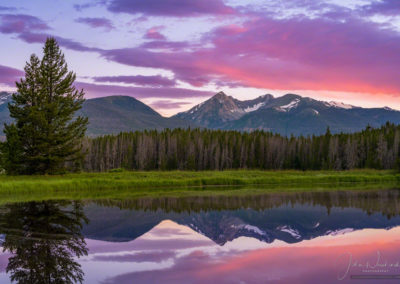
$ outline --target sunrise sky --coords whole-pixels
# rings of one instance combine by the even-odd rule
[[[400,0],[329,0],[263,0],[102,0],[94,1],[34,0],[0,0],[0,90],[14,91],[14,82],[23,74],[22,70],[31,53],[41,54],[43,44],[47,36],[56,36],[65,53],[69,67],[77,73],[78,87],[85,89],[87,98],[111,95],[130,95],[148,104],[161,113],[168,116],[180,111],[186,110],[221,90],[239,99],[250,99],[269,92],[276,96],[290,92],[323,100],[335,100],[367,107],[384,106],[400,109]]]

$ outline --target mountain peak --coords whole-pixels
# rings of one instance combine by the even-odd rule
[[[213,99],[224,100],[228,98],[228,96],[222,91],[219,92],[215,95],[211,98]]]

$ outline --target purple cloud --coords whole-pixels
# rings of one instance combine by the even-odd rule
[[[198,87],[214,82],[247,86],[272,89],[323,90],[375,93],[385,92],[395,94],[400,91],[400,82],[397,75],[400,64],[400,34],[394,30],[384,29],[381,25],[356,18],[348,17],[345,22],[318,18],[313,19],[303,18],[278,19],[259,16],[240,25],[231,25],[220,27],[209,33],[203,39],[203,45],[174,52],[162,50],[150,51],[146,45],[136,48],[126,48],[102,51],[102,56],[109,60],[132,66],[159,68],[172,71],[176,79]],[[159,42],[160,47],[166,43]]]
[[[15,14],[17,15],[9,14],[0,15],[0,32],[8,34],[13,33],[20,33],[34,31],[41,31],[51,29],[45,22],[38,18],[33,16],[21,14]]]
[[[179,41],[169,41],[161,40],[157,40],[155,41],[151,41],[143,43],[140,47],[142,48],[149,49],[164,49],[173,51],[177,51],[182,50],[186,48],[191,48],[196,46],[192,45],[187,42]]]
[[[0,83],[1,83],[8,86],[15,87],[15,83],[17,80],[18,82],[20,78],[24,76],[25,73],[23,71],[13,68],[5,66],[0,65]]]
[[[210,82],[215,77],[215,73],[206,66],[206,62],[202,63],[202,59],[206,59],[206,57],[210,55],[210,51],[188,52],[181,52],[177,53],[171,52],[155,52],[149,51],[143,48],[126,48],[122,49],[106,50],[102,52],[103,57],[109,60],[128,65],[144,67],[159,68],[173,71],[177,79],[184,81],[194,86],[202,86]]]
[[[77,82],[76,85],[78,89],[84,89],[87,98],[101,97],[115,95],[121,95],[130,96],[134,97],[138,99],[149,98],[171,98],[176,99],[183,98],[206,97],[210,97],[214,93],[205,91],[200,91],[189,89],[182,88],[166,87],[155,88],[151,87],[132,87],[124,86],[108,85],[85,83],[81,82]]]
[[[10,11],[17,10],[13,7],[0,6],[0,11]]]
[[[33,16],[20,14],[16,15],[6,14],[4,15],[0,15],[0,33],[7,34],[16,34],[18,38],[28,43],[44,43],[48,37],[55,37],[60,45],[69,49],[79,51],[90,51],[101,52],[102,50],[98,48],[94,48],[88,47],[80,43],[73,40],[57,36],[54,36],[45,32],[51,28],[45,23],[45,22],[38,18]]]
[[[228,6],[221,0],[163,0],[113,0],[109,3],[108,8],[111,12],[136,14],[140,13],[148,15],[157,16],[187,17],[207,15],[221,15],[234,14],[235,12],[233,8]]]
[[[81,4],[75,4],[73,5],[74,9],[80,12],[86,9],[94,7],[100,5],[104,5],[106,1],[107,0],[92,0],[92,1],[87,3]]]
[[[383,0],[381,1],[372,3],[363,7],[365,12],[369,14],[379,14],[391,16],[396,16],[400,15],[400,1],[396,0]]]
[[[105,82],[120,83],[135,84],[143,86],[162,87],[172,87],[176,85],[176,81],[159,75],[153,76],[149,76],[138,75],[134,76],[111,76],[93,77],[94,81],[97,82]]]
[[[90,52],[102,52],[102,50],[98,48],[88,47],[76,41],[69,39],[44,33],[39,33],[23,32],[19,34],[18,33],[18,38],[28,43],[44,43],[48,37],[53,37],[56,39],[60,46],[73,50],[77,51]]]
[[[105,18],[94,18],[84,17],[86,18],[81,17],[76,20],[76,22],[85,24],[93,28],[102,28],[106,30],[110,30],[114,29],[114,27],[110,20],[109,20]]]
[[[160,30],[164,27],[160,26],[156,26],[158,27],[153,27],[148,30],[145,35],[144,38],[149,39],[157,40],[161,40],[161,41],[166,39],[166,38],[162,33],[161,35]]]

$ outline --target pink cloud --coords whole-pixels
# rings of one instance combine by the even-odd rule
[[[162,33],[161,35],[160,30],[164,27],[160,26],[156,26],[158,27],[153,27],[148,30],[147,31],[144,37],[147,39],[160,40],[165,40],[166,38]]]
[[[351,275],[367,275],[361,267],[351,267],[349,273],[345,273],[348,262],[345,255],[351,253],[353,261],[357,261],[361,264],[369,263],[374,264],[377,258],[377,247],[382,256],[381,263],[394,263],[398,262],[398,252],[399,242],[388,239],[381,239],[376,241],[363,242],[359,244],[342,244],[333,240],[332,245],[328,245],[329,240],[323,245],[297,247],[291,246],[266,248],[241,252],[233,250],[212,255],[206,251],[196,250],[180,258],[175,258],[174,265],[166,269],[127,273],[105,281],[105,283],[152,283],[182,283],[190,279],[190,283],[287,283],[317,284],[322,283],[352,283]],[[399,268],[392,267],[385,275],[396,274]],[[343,277],[343,281],[338,281]]]
[[[204,46],[209,42],[212,47],[196,47],[189,51],[183,49],[179,52],[150,51],[143,46],[138,48],[126,48],[103,51],[102,55],[109,60],[133,66],[160,68],[172,71],[177,79],[195,86],[202,86],[215,81],[238,85],[272,89],[317,90],[376,93],[399,93],[400,83],[398,79],[398,67],[400,63],[400,34],[392,30],[384,29],[380,25],[351,18],[344,22],[320,19],[278,19],[260,17],[249,21],[240,26],[231,25],[218,28],[203,38]]]

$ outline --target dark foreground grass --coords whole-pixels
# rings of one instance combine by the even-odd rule
[[[123,198],[172,196],[177,197],[183,196],[212,195],[250,194],[264,192],[278,192],[339,190],[343,189],[350,190],[389,188],[396,188],[400,183],[400,175],[392,171],[365,170],[347,171],[273,171],[239,170],[237,171],[204,171],[200,172],[180,171],[165,171],[137,172],[127,171],[107,173],[85,173],[51,176],[0,176],[0,203],[19,201],[56,199],[86,199],[109,198]]]

